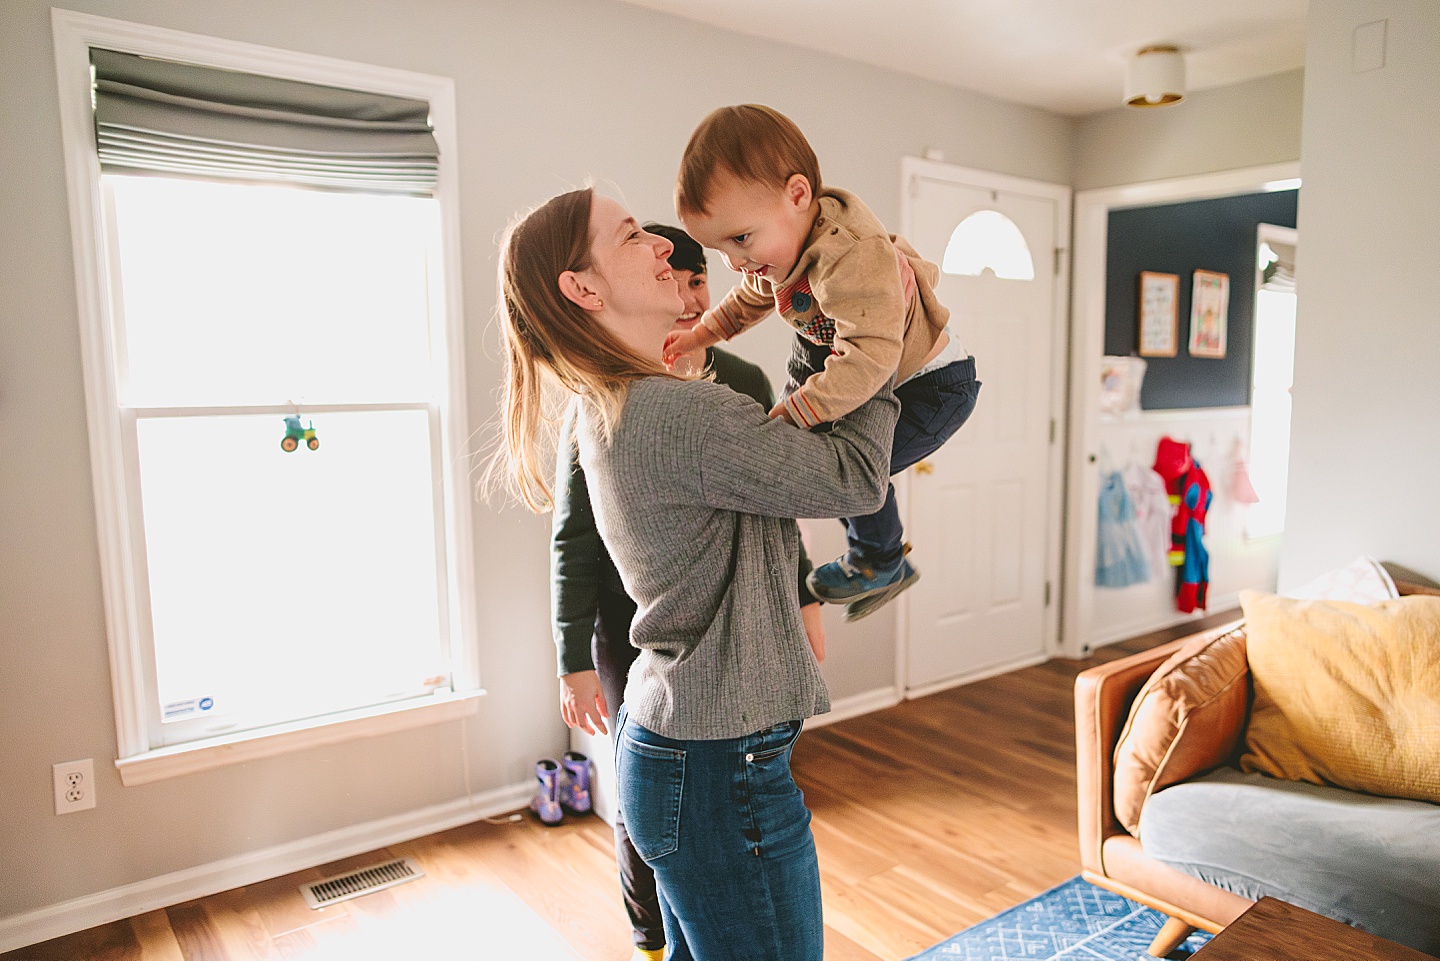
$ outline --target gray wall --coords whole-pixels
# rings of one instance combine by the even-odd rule
[[[1303,72],[1295,70],[1221,88],[1193,92],[1177,107],[1146,110],[1121,107],[1085,117],[1077,125],[1073,187],[1080,190],[1145,182],[1299,160],[1301,141],[1301,99]]]
[[[0,182],[0,551],[0,865],[0,917],[349,825],[462,798],[465,743],[475,793],[522,782],[533,759],[563,750],[547,618],[547,519],[481,506],[476,521],[481,669],[488,694],[474,720],[374,738],[131,788],[122,788],[112,766],[116,748],[97,555],[70,239],[47,0],[6,0],[0,7],[0,115],[6,171]],[[680,150],[696,120],[713,105],[750,100],[769,102],[793,116],[814,140],[827,180],[856,190],[888,224],[899,221],[899,159],[933,145],[961,164],[1052,182],[1071,183],[1072,120],[793,48],[780,46],[603,0],[329,0],[296,4],[287,0],[72,0],[73,9],[187,31],[453,77],[458,93],[470,417],[477,428],[491,419],[500,370],[492,318],[495,238],[513,212],[594,175],[613,186],[638,216],[673,220],[669,197]],[[827,676],[837,699],[893,683],[893,617],[882,613],[847,631],[833,621]],[[49,765],[83,756],[96,759],[98,809],[54,817]],[[787,338],[778,322],[739,341],[740,350],[778,373]],[[816,554],[839,548],[838,525],[823,525]]]
[[[1297,270],[1299,289],[1289,512],[1281,561],[1281,587],[1293,585],[1365,553],[1440,577],[1440,529],[1435,494],[1440,468],[1440,265],[1440,185],[1435,164],[1440,152],[1440,5],[1431,0],[1310,0],[1305,81],[1304,180],[1299,209],[1300,248]],[[1355,74],[1350,60],[1354,27],[1388,18],[1388,54],[1384,69]]]

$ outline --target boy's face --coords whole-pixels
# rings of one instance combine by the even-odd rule
[[[708,213],[692,213],[681,218],[685,230],[702,245],[720,251],[732,269],[778,281],[789,274],[798,260],[812,227],[816,213],[813,195],[805,177],[794,174],[783,188],[743,180],[724,170],[716,173]]]

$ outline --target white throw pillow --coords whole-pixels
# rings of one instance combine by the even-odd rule
[[[1374,604],[1399,597],[1395,584],[1388,573],[1378,561],[1368,556],[1362,556],[1345,566],[1325,573],[1297,589],[1286,592],[1285,596],[1298,599],[1340,601],[1364,604]]]

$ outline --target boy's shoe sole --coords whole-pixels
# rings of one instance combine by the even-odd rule
[[[919,580],[920,572],[905,561],[908,571],[900,581],[864,596],[847,604],[845,608],[845,621],[850,622],[861,619],[877,611]]]

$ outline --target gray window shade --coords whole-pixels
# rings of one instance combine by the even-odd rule
[[[330,188],[426,195],[433,193],[438,169],[438,147],[428,120],[429,106],[426,101],[381,95],[93,49],[97,143],[102,168],[111,172],[146,172],[210,178],[291,183]]]

